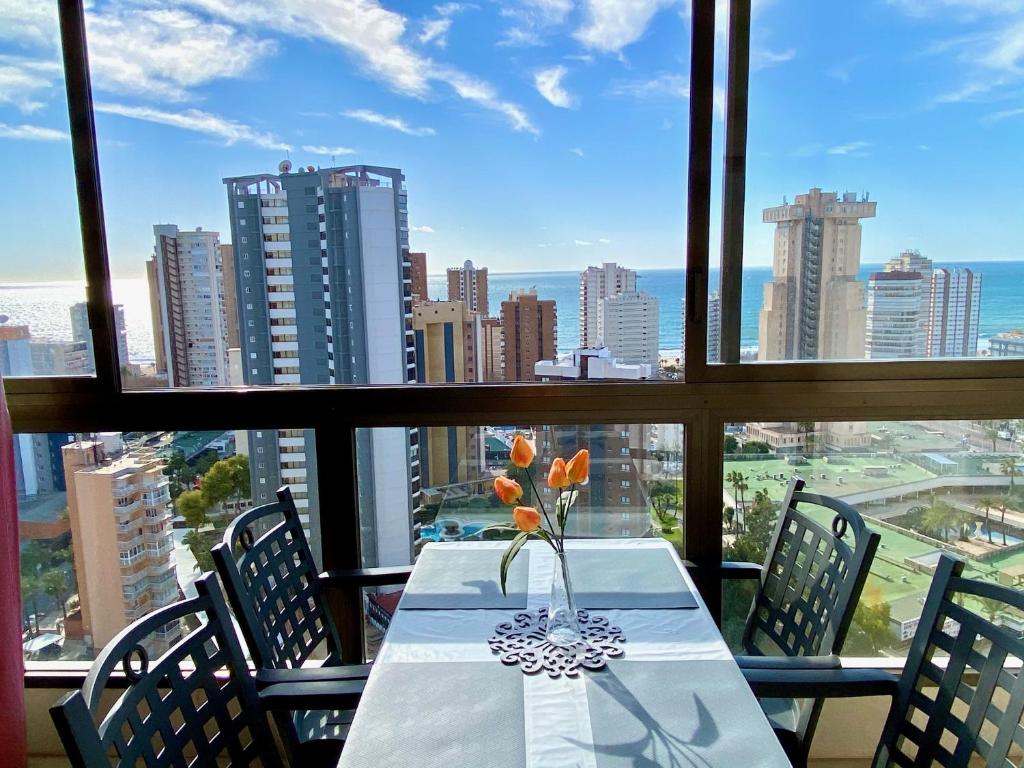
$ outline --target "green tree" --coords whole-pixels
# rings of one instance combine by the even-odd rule
[[[1005,517],[1007,509],[1018,512],[1022,511],[1022,506],[1015,496],[1006,495],[1001,497],[1000,496],[999,507],[1001,514],[1002,542],[1003,546],[1007,546]]]
[[[745,525],[746,510],[745,505],[744,492],[748,490],[747,477],[737,470],[733,470],[726,475],[725,480],[733,487],[733,496],[736,503],[736,524],[738,530],[742,530]]]
[[[177,450],[169,456],[162,473],[169,478],[169,489],[172,500],[186,490],[190,488],[196,476],[195,470],[185,459],[184,452]]]
[[[774,529],[776,514],[775,504],[765,491],[757,491],[750,509],[745,515],[743,529],[736,537],[733,545],[726,550],[726,559],[731,561],[764,562]]]
[[[229,500],[233,500],[236,504],[251,495],[249,468],[248,458],[243,455],[237,455],[215,462],[202,477],[200,489],[206,502],[209,507],[219,505]]]
[[[70,590],[67,575],[65,571],[59,568],[53,568],[43,573],[41,579],[41,586],[44,592],[52,597],[59,603],[62,613],[64,619],[67,620],[66,599]]]
[[[986,616],[989,622],[995,623],[996,619],[1005,606],[1003,602],[994,598],[982,597],[980,601],[982,611]]]
[[[741,452],[744,454],[767,454],[771,453],[771,447],[766,443],[762,441],[749,441],[744,444]]]
[[[958,511],[947,503],[941,500],[933,500],[933,502],[924,513],[923,522],[926,529],[944,542],[948,542],[948,528],[957,527],[959,520]]]
[[[1009,477],[1009,488],[1008,492],[1011,496],[1014,492],[1014,480],[1019,470],[1017,457],[1010,456],[1003,459],[1000,463],[1000,471]]]
[[[996,496],[985,496],[977,500],[977,506],[984,509],[985,517],[985,524],[989,543],[993,544],[990,520],[990,512],[992,508],[997,508],[1000,502],[1000,498]]]
[[[175,501],[176,510],[185,518],[187,526],[195,530],[205,526],[208,522],[207,511],[210,506],[205,496],[201,490],[190,490],[182,492]]]
[[[723,510],[723,518],[727,530],[731,531],[733,526],[735,514],[735,509],[730,506],[725,506]]]
[[[210,550],[212,546],[217,541],[208,541],[208,537],[205,536],[197,530],[191,530],[183,537],[182,542],[189,547],[196,561],[196,569],[203,573],[210,572],[215,568]]]
[[[523,495],[521,499],[520,504],[528,506],[533,504],[533,495],[530,478],[537,479],[536,462],[532,464],[527,468],[521,468],[510,462],[506,465],[505,472],[505,476],[518,482],[523,490]]]
[[[894,639],[890,632],[891,605],[883,601],[868,603],[862,599],[856,607],[844,652],[851,655],[878,656],[883,649],[892,644]]]
[[[804,436],[804,444],[809,455],[813,457],[815,449],[815,436],[816,424],[812,421],[801,421],[797,423],[797,428]]]
[[[730,435],[726,435],[724,439],[724,454],[735,454],[738,448],[738,442],[734,436]]]

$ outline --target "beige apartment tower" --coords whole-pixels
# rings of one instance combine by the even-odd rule
[[[764,286],[763,302],[759,320],[759,360],[798,360],[863,359],[865,330],[864,283],[857,280],[861,247],[861,219],[875,217],[876,203],[849,194],[825,193],[814,187],[806,194],[798,195],[793,203],[763,210],[763,222],[775,225],[772,281]]]
[[[455,267],[447,269],[448,301],[462,301],[470,311],[478,312],[483,316],[489,315],[488,294],[488,271],[486,267],[476,268],[471,260],[466,260],[461,268]]]
[[[636,293],[636,272],[611,262],[596,266],[590,266],[580,274],[579,343],[581,347],[597,347],[606,342],[601,339],[599,324],[602,312],[601,303],[603,299],[615,296],[621,293]]]
[[[416,348],[416,381],[422,383],[461,383],[482,381],[481,353],[483,332],[480,314],[467,310],[462,301],[428,302],[414,304],[412,324]],[[427,487],[435,488],[475,481],[482,477],[484,469],[483,430],[477,426],[442,426],[438,427],[421,427],[418,431],[421,440],[419,449],[420,475]]]
[[[174,559],[168,479],[162,473],[163,463],[152,451],[125,453],[118,433],[66,445],[62,449],[74,564],[78,580],[82,639],[94,648],[102,648],[129,623],[179,598]],[[154,647],[147,650],[160,653],[181,634],[176,621],[154,635]]]
[[[503,377],[506,382],[536,381],[534,369],[537,361],[554,359],[557,348],[557,314],[555,300],[539,300],[535,290],[511,292],[507,300],[501,303],[501,319],[503,331]]]

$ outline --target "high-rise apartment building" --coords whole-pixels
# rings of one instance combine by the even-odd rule
[[[226,309],[222,257],[218,233],[204,230],[185,231],[172,224],[154,226],[155,245],[154,254],[147,266],[155,348],[162,350],[156,354],[158,373],[167,373],[169,387],[203,387],[228,385],[227,353],[229,336]]]
[[[427,277],[426,252],[409,252],[408,256],[410,267],[411,295],[414,302],[429,300]]]
[[[482,381],[481,351],[483,344],[483,332],[480,314],[468,311],[462,301],[416,303],[413,312],[413,325],[416,349],[417,381],[425,383],[461,383]],[[420,475],[425,486],[433,488],[476,480],[481,477],[484,468],[483,431],[479,426],[448,426],[444,427],[421,427],[418,431],[420,439]]]
[[[600,301],[620,293],[636,293],[636,271],[618,266],[614,263],[604,263],[600,267],[590,266],[580,274],[579,342],[581,347],[598,347],[602,342],[599,331]]]
[[[232,244],[219,245],[223,278],[224,309],[227,337],[227,349],[239,348],[240,344],[238,323],[237,284],[235,273],[235,267],[234,250]]]
[[[622,292],[600,299],[598,303],[597,336],[618,360],[627,364],[646,364],[657,370],[659,363],[659,304],[658,299],[644,292]]]
[[[576,537],[633,537],[646,535],[651,527],[649,505],[644,494],[644,485],[647,480],[642,471],[653,435],[650,425],[545,425],[535,427],[538,476],[545,477],[555,457],[569,458],[582,448],[590,450],[590,480],[580,491],[580,498],[568,519],[567,534]],[[635,380],[651,374],[647,365],[625,365],[618,363],[607,348],[581,348],[556,361],[540,361],[535,367],[538,380],[547,381],[609,380]],[[542,485],[538,488],[548,509],[554,509],[555,491]]]
[[[482,382],[498,382],[503,381],[503,330],[500,319],[483,317],[481,321],[481,346],[479,358],[483,373]]]
[[[488,295],[488,271],[486,267],[476,268],[471,260],[466,260],[461,268],[457,267],[447,268],[448,301],[463,301],[470,311],[478,312],[483,316],[488,316],[489,312]]]
[[[42,376],[63,376],[86,375],[92,371],[92,360],[85,342],[70,342],[32,341],[30,345],[32,357],[32,365],[35,375]]]
[[[715,291],[709,296],[707,318],[707,362],[711,364],[720,362],[721,352],[721,300],[719,291]],[[685,315],[682,325],[685,329]]]
[[[101,648],[132,621],[178,600],[179,594],[173,555],[170,500],[167,477],[162,474],[163,462],[151,452],[124,453],[118,434],[97,439],[74,442],[62,448],[74,563],[80,600],[80,615],[69,616],[67,634],[84,640],[89,647]],[[162,652],[181,635],[177,620],[164,625],[154,636],[154,646],[148,649],[151,654]]]
[[[772,281],[764,285],[764,298],[759,320],[759,360],[850,359],[863,357],[865,324],[864,284],[857,279],[860,262],[862,219],[875,217],[876,203],[849,194],[825,193],[814,187],[806,194],[798,195],[794,203],[763,210],[763,222],[775,225]]]
[[[935,268],[932,278],[931,301],[928,335],[928,357],[973,357],[977,355],[982,283],[982,275],[968,268],[957,267],[953,268]]]
[[[503,331],[503,348],[504,352],[503,379],[507,382],[535,381],[534,367],[538,361],[554,359],[557,349],[557,313],[555,300],[539,300],[535,290],[527,291],[513,291],[501,306],[501,323]]]
[[[286,160],[278,173],[226,178],[237,284],[242,371],[246,385],[327,384],[401,384],[417,381],[408,243],[408,216],[403,174],[397,169],[361,165],[292,171]],[[357,431],[364,559],[367,565],[392,565],[410,563],[412,501],[419,491],[416,436],[404,428],[376,428]],[[312,430],[252,430],[248,439],[254,504],[270,501],[279,484],[289,484],[315,551],[319,551],[316,444]]]
[[[88,316],[87,306],[85,302],[74,303],[70,308],[70,314],[73,342],[85,343],[88,363],[86,374],[95,372],[93,342]],[[114,304],[114,314],[116,341],[119,365],[124,367],[129,365],[129,357],[124,307],[120,304]]]
[[[889,270],[871,274],[867,284],[867,308],[865,346],[865,356],[869,359],[919,358],[925,356],[927,347],[927,304],[922,305],[922,293],[927,293],[931,280],[924,277],[920,272]]]

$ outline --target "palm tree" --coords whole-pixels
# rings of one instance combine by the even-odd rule
[[[1016,498],[1009,495],[1000,497],[1001,522],[1003,546],[1007,546],[1006,535],[1005,514],[1008,508],[1013,511],[1022,511],[1022,506]]]
[[[954,518],[956,510],[945,502],[940,500],[933,503],[925,512],[923,522],[925,527],[932,532],[937,532],[943,542],[948,542],[948,529],[951,524],[956,524]]]
[[[992,445],[992,452],[995,453],[997,449],[998,430],[992,427],[990,427],[985,430],[985,437],[991,441]]]
[[[984,597],[980,599],[982,611],[985,613],[990,623],[995,623],[997,617],[1004,607],[1005,604],[1001,601],[993,598]]]
[[[1000,471],[1009,476],[1009,489],[1008,493],[1012,496],[1014,489],[1014,478],[1018,472],[1017,457],[1010,456],[1004,459],[1000,462]]]
[[[990,523],[990,509],[997,508],[1000,502],[1000,498],[995,496],[986,496],[977,500],[976,506],[984,509],[985,515],[985,522],[988,538],[988,542],[992,545],[992,533]]]
[[[745,508],[743,494],[748,488],[746,483],[747,479],[741,472],[734,470],[727,474],[725,479],[732,486],[736,503],[736,511],[737,529],[741,529],[742,510]]]
[[[797,429],[804,434],[804,441],[805,447],[808,453],[813,457],[814,443],[815,422],[811,421],[801,421],[797,423]]]
[[[54,598],[60,605],[64,619],[67,620],[66,600],[66,596],[68,592],[68,581],[66,573],[59,568],[54,568],[42,574],[41,581],[43,591]]]

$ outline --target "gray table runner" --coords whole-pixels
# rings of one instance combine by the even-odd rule
[[[697,601],[691,593],[672,555],[667,550],[635,549],[570,549],[567,552],[571,577],[578,607],[590,610],[613,609],[649,609],[698,608]]]
[[[499,580],[499,570],[503,549],[486,549],[473,551],[461,550],[456,553],[443,547],[428,546],[418,559],[411,578],[406,587],[399,607],[403,609],[505,609],[520,610],[526,608],[530,552],[524,548],[512,563],[507,577],[507,596],[502,595]]]
[[[586,674],[586,685],[597,768],[634,768],[639,765],[662,766],[788,766],[780,750],[773,748],[758,749],[751,741],[752,731],[760,735],[771,732],[763,727],[752,729],[753,723],[764,718],[734,663],[727,661],[689,662],[612,660],[606,670]]]
[[[518,668],[505,666],[497,662],[429,662],[425,663],[391,663],[376,667],[360,703],[350,737],[343,750],[341,765],[347,768],[452,768],[456,766],[486,766],[490,768],[521,768],[526,764],[523,676]]]

